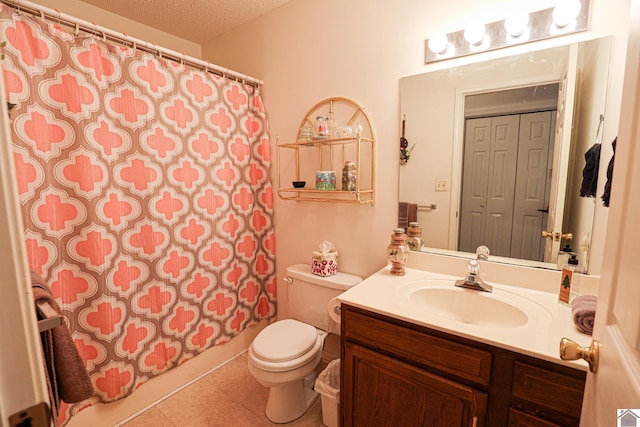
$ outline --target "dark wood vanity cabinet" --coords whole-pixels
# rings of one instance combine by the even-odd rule
[[[462,427],[526,427],[578,426],[586,372],[548,362],[367,311],[342,303],[340,412],[343,427],[409,426]]]

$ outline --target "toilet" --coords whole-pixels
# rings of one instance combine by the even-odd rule
[[[291,318],[277,321],[264,328],[255,338],[248,351],[248,369],[259,383],[270,388],[265,411],[267,417],[274,423],[287,423],[303,415],[319,396],[312,388],[319,372],[322,368],[323,354],[325,363],[339,357],[339,341],[332,333],[327,341],[328,312],[327,308],[330,301],[343,292],[361,281],[361,277],[339,272],[333,276],[323,277],[312,274],[310,265],[298,264],[287,268],[285,280],[288,287],[288,307]],[[331,342],[333,348],[327,346]],[[326,341],[327,348],[323,348]]]

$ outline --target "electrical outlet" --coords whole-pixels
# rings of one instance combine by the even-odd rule
[[[438,192],[443,192],[448,191],[448,180],[444,179],[436,179],[435,182],[435,191]]]

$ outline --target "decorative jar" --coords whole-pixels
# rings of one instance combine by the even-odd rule
[[[316,138],[319,140],[325,140],[329,138],[328,117],[326,116],[316,116]]]
[[[357,173],[356,168],[356,164],[351,161],[346,161],[344,166],[342,170],[342,191],[356,191]]]
[[[418,222],[410,222],[407,231],[407,243],[410,249],[414,251],[420,251],[424,243],[422,236],[422,229]]]
[[[336,171],[316,171],[316,190],[336,190]]]
[[[387,256],[392,265],[390,273],[396,275],[404,275],[406,274],[404,266],[409,253],[409,247],[407,243],[407,237],[402,228],[395,228],[391,237],[391,242],[387,249]]]

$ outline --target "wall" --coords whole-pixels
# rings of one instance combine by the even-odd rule
[[[129,19],[77,0],[65,0],[62,2],[59,0],[35,0],[32,2],[38,4],[71,16],[89,22],[94,22],[99,26],[112,30],[124,33],[133,38],[135,38],[197,58],[201,58],[201,45],[191,42]]]
[[[309,262],[310,254],[323,239],[333,241],[341,254],[340,270],[365,277],[386,265],[385,250],[397,218],[398,182],[398,153],[400,130],[398,83],[401,77],[506,55],[519,51],[545,48],[610,35],[615,36],[608,92],[604,141],[610,141],[615,136],[619,115],[629,8],[628,0],[592,0],[590,30],[570,36],[424,66],[425,40],[435,31],[460,31],[471,18],[499,21],[514,2],[510,0],[463,0],[452,2],[413,0],[386,1],[348,0],[328,0],[321,2],[293,0],[283,6],[202,46],[203,58],[264,79],[263,95],[270,121],[273,147],[278,136],[282,142],[295,138],[300,120],[310,107],[320,100],[333,96],[349,96],[365,106],[374,121],[377,135],[377,162],[376,203],[374,207],[282,201],[275,201],[278,263],[278,277],[282,278],[286,266],[300,262]],[[594,240],[604,242],[607,211],[601,208],[595,213],[598,225],[594,231]],[[522,2],[541,9],[554,5],[552,1]],[[607,162],[612,152],[610,146],[603,146],[602,158]],[[280,302],[284,301],[286,290],[279,279]],[[281,303],[281,315],[287,315]]]

